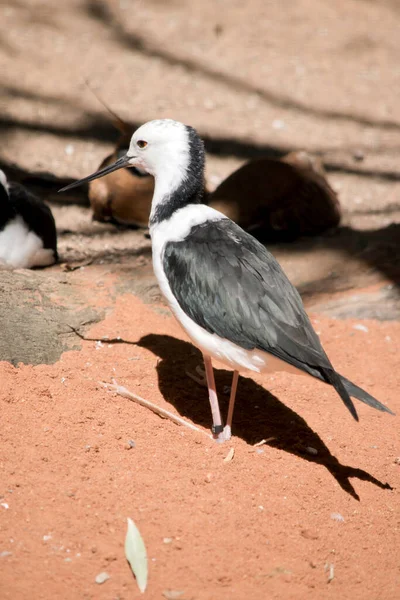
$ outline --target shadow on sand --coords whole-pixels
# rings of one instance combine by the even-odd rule
[[[322,465],[328,470],[344,491],[357,500],[361,500],[351,483],[351,478],[367,481],[382,489],[392,489],[388,483],[383,483],[364,470],[341,464],[324,443],[317,433],[313,431],[302,417],[285,405],[276,397],[248,377],[240,377],[233,425],[234,435],[240,437],[251,445],[263,439],[273,438],[268,445],[299,457],[304,460]],[[187,371],[194,373],[197,365],[202,364],[201,354],[189,343],[170,336],[151,334],[142,338],[136,344],[149,350],[161,359],[157,366],[159,388],[166,401],[173,405],[181,415],[206,429],[210,428],[211,418],[206,389],[196,385],[189,377],[182,375]],[[222,413],[226,415],[228,406],[228,395],[221,393],[225,386],[230,386],[232,373],[225,370],[215,370],[216,380]],[[317,455],[307,454],[307,447],[315,448]]]

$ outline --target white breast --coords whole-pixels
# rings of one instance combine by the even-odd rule
[[[0,261],[3,265],[14,268],[31,268],[35,266],[48,266],[54,262],[54,254],[52,249],[43,249],[43,242],[34,232],[30,230],[21,216],[17,216],[9,222],[6,226],[0,233]]]
[[[263,372],[286,371],[298,374],[304,374],[285,362],[265,352],[258,350],[246,350],[231,342],[207,331],[193,321],[180,307],[170,287],[162,265],[164,249],[166,244],[171,241],[181,241],[187,236],[193,226],[198,225],[209,220],[218,220],[226,217],[221,213],[205,205],[188,205],[174,213],[170,219],[153,226],[150,231],[152,240],[153,260],[153,266],[160,288],[177,320],[183,328],[195,346],[199,348],[201,352],[230,367],[239,370],[246,369],[257,372]]]

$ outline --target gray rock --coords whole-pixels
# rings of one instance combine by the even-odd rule
[[[24,270],[0,271],[0,332],[0,360],[9,362],[16,366],[20,363],[36,365],[41,364],[51,364],[57,361],[63,352],[70,350],[79,350],[82,342],[73,330],[101,320],[104,312],[93,309],[78,287],[70,282],[65,274]]]

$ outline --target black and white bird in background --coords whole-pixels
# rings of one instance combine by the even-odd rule
[[[194,344],[203,353],[213,422],[212,433],[220,441],[229,440],[239,371],[244,370],[259,372],[287,371],[299,374],[308,374],[333,386],[354,418],[359,420],[351,396],[381,411],[392,412],[365,391],[336,372],[325,352],[304,309],[300,296],[288,279],[276,259],[262,244],[221,213],[203,203],[205,154],[202,140],[192,127],[169,119],[147,122],[132,135],[128,152],[113,164],[67,187],[71,188],[124,167],[133,166],[143,169],[155,177],[155,185],[149,224],[153,254],[153,266],[161,289],[173,313]],[[228,413],[225,428],[220,412],[212,364],[212,358],[234,369]]]
[[[41,200],[19,183],[8,181],[4,172],[0,169],[0,267],[7,268],[27,268],[48,266],[58,261],[56,228],[54,218],[49,207]]]

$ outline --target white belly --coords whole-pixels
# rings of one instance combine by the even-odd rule
[[[170,221],[166,223],[162,223],[151,231],[153,254],[153,266],[160,288],[168,303],[174,315],[193,343],[204,354],[211,357],[225,365],[237,370],[242,370],[246,369],[257,372],[264,372],[285,371],[303,375],[301,371],[268,353],[256,349],[252,350],[247,350],[215,334],[211,334],[192,320],[181,308],[172,292],[162,266],[162,259],[164,247],[168,241],[172,241],[171,231],[175,232],[174,240],[178,241],[186,236],[192,226],[205,220],[204,216],[211,217],[217,219],[226,217],[213,209],[209,208],[209,214],[205,215],[204,205],[200,210],[198,206],[189,205],[174,214]],[[190,211],[191,220],[182,219],[183,211]],[[184,230],[180,225],[183,220],[188,224]],[[202,220],[195,220],[201,210]],[[176,223],[172,222],[176,219]]]
[[[22,217],[18,216],[10,221],[0,233],[0,263],[6,266],[14,268],[31,268],[35,266],[48,266],[54,262],[54,252],[50,249],[44,249],[42,240],[32,231],[28,227]]]

